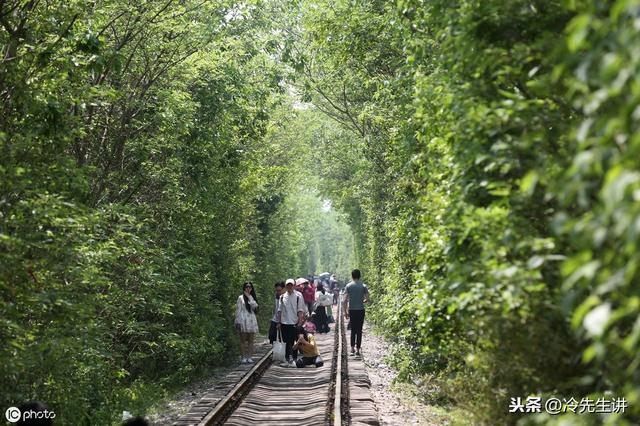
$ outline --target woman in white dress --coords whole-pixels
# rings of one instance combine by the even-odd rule
[[[241,363],[253,363],[252,357],[253,355],[253,344],[255,333],[259,332],[256,314],[258,307],[257,299],[255,291],[251,282],[245,282],[243,285],[243,294],[238,297],[237,302],[235,320],[235,325],[240,337],[241,357],[242,355]]]

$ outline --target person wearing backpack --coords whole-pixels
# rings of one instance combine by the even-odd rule
[[[274,284],[274,311],[272,319],[270,325],[269,333],[268,335],[270,344],[272,344],[277,338],[278,305],[280,297],[285,291],[285,281],[280,281]]]
[[[292,279],[286,279],[285,286],[286,291],[280,297],[278,305],[277,325],[281,330],[283,339],[286,345],[286,349],[285,353],[286,359],[280,366],[285,367],[296,367],[295,362],[297,358],[297,346],[294,350],[293,346],[297,338],[295,329],[296,325],[301,326],[304,322],[304,316],[305,306],[302,294],[294,290],[295,281]]]

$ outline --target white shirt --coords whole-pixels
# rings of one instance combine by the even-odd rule
[[[258,305],[251,295],[247,297],[249,298],[248,302],[252,312],[247,311],[243,296],[244,295],[240,295],[237,300],[235,323],[236,324],[240,325],[240,331],[248,333],[258,333],[258,326],[257,319],[255,314],[255,310],[257,309]]]
[[[316,295],[316,302],[317,300],[319,306],[331,306],[333,302],[333,294],[328,291],[325,291],[325,293],[318,291],[317,290]]]
[[[286,291],[281,297],[278,306],[278,312],[281,312],[281,317],[280,322],[283,324],[296,324],[298,321],[298,312],[304,312],[305,306],[302,294],[299,292],[294,290],[291,295]]]

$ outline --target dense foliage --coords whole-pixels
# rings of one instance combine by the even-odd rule
[[[377,0],[161,1],[0,1],[0,339],[0,380],[5,384],[0,407],[36,397],[56,408],[61,423],[101,424],[116,421],[122,409],[142,412],[160,394],[230,359],[236,348],[230,317],[242,280],[258,282],[260,300],[270,300],[272,283],[285,277],[335,270],[344,279],[355,264],[364,272],[373,300],[372,318],[395,344],[400,379],[423,383],[422,394],[429,402],[457,405],[472,414],[471,423],[495,424],[572,422],[576,424],[631,424],[640,421],[640,296],[638,289],[640,218],[640,4],[635,0],[518,0],[508,1]],[[509,398],[529,396],[584,397],[626,397],[629,404],[626,414],[546,416],[508,414]]]
[[[640,392],[638,347],[640,334],[637,261],[638,243],[638,27],[640,8],[637,2],[483,1],[400,0],[396,2],[326,0],[319,2],[298,2],[303,30],[293,41],[299,53],[292,61],[299,89],[322,111],[341,124],[350,135],[333,134],[321,149],[341,153],[335,174],[323,176],[323,189],[347,215],[356,235],[356,252],[375,294],[376,320],[399,347],[397,361],[406,380],[427,373],[439,379],[425,381],[424,396],[433,401],[453,401],[473,412],[475,423],[551,422],[552,418],[508,414],[510,397],[544,396],[577,397],[626,396],[630,406],[626,415],[565,417],[576,423],[620,423],[638,421]]]
[[[273,283],[290,275],[308,274],[313,250],[339,234],[347,236],[340,249],[349,254],[350,239],[332,212],[322,213],[322,202],[297,179],[305,165],[296,163],[282,136],[278,145],[270,139],[295,116],[285,98],[281,68],[268,52],[268,17],[253,5],[228,2],[173,1],[151,2],[97,1],[43,2],[37,1],[0,1],[0,99],[0,265],[0,379],[3,389],[0,406],[8,407],[30,399],[40,399],[56,411],[58,424],[108,424],[119,419],[123,410],[140,412],[167,390],[235,357],[237,345],[232,323],[234,303],[245,279],[255,280],[262,300],[270,300]],[[309,204],[308,212],[291,223],[283,209],[298,212],[297,202]],[[326,256],[316,267],[347,268]],[[260,312],[264,322],[270,315],[270,306]]]

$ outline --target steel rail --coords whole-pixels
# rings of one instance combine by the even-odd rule
[[[234,387],[223,399],[219,401],[216,405],[198,424],[198,426],[204,426],[219,425],[223,423],[236,408],[251,388],[254,383],[261,377],[264,372],[272,363],[272,349],[270,349],[256,364]]]
[[[342,304],[339,299],[338,304],[338,312],[336,324],[338,338],[337,349],[334,398],[333,417],[333,426],[341,426],[342,420],[342,359],[343,355],[342,353],[343,331]]]
[[[257,362],[229,392],[197,424],[203,426],[220,425],[227,421],[245,397],[257,383],[259,383],[264,373],[272,363],[272,350],[268,350]],[[334,382],[333,391],[333,398],[328,399],[333,402],[333,407],[329,407],[330,418],[324,420],[335,426],[342,426],[346,408],[344,404],[346,396],[345,389],[342,382],[344,373],[347,367],[343,359],[344,346],[343,341],[345,333],[342,305],[339,301],[336,318],[336,331],[337,343],[334,349],[335,363],[332,373]]]

